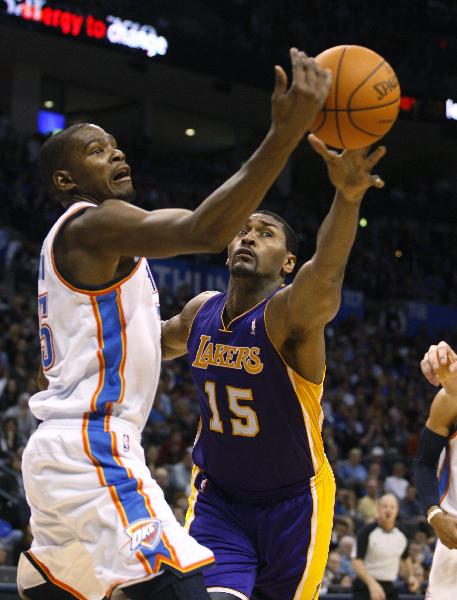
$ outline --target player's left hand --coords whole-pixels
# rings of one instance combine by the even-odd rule
[[[308,139],[311,146],[323,159],[327,166],[330,181],[345,200],[356,203],[361,201],[367,190],[371,187],[381,188],[384,187],[384,181],[377,175],[372,175],[371,171],[373,168],[386,153],[386,147],[380,146],[369,155],[369,148],[365,148],[353,150],[345,150],[339,154],[333,150],[329,150],[323,141],[313,134],[309,134]]]
[[[425,354],[420,364],[422,373],[431,384],[437,386],[441,384],[449,394],[457,395],[457,354],[446,342],[442,341],[439,344],[430,346],[429,350]]]

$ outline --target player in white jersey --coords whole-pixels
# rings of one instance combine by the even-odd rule
[[[94,124],[75,125],[46,141],[40,153],[41,172],[47,191],[67,209],[45,239],[40,258],[38,303],[44,389],[29,402],[34,415],[43,422],[30,439],[23,456],[24,484],[32,515],[33,545],[21,558],[18,570],[18,588],[24,599],[73,597],[95,600],[122,593],[135,600],[149,597],[164,600],[196,600],[208,598],[199,569],[213,561],[213,554],[190,537],[176,520],[146,466],[139,436],[151,409],[160,369],[160,323],[158,293],[145,257],[163,257],[196,252],[220,252],[260,202],[325,101],[330,85],[330,74],[294,48],[291,52],[293,82],[289,89],[284,71],[276,66],[276,84],[272,99],[272,126],[261,146],[239,171],[193,211],[170,209],[147,212],[133,206],[134,192],[128,164],[113,137]]]
[[[457,596],[457,355],[447,343],[442,341],[437,346],[432,344],[421,363],[422,372],[431,384],[441,387],[433,401],[428,419],[421,435],[420,446],[415,460],[414,469],[418,496],[438,539],[436,544],[426,597],[429,600],[454,600]]]

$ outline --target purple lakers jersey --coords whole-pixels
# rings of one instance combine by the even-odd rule
[[[194,463],[217,485],[233,497],[253,501],[275,501],[298,496],[309,487],[310,481],[326,462],[321,434],[323,418],[321,403],[323,384],[315,384],[307,381],[286,364],[270,340],[265,322],[267,299],[225,325],[223,315],[226,299],[226,292],[210,297],[199,310],[193,322],[188,341],[188,356],[201,408],[201,418],[193,453]]]

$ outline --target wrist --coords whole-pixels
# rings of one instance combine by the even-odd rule
[[[432,505],[427,511],[427,520],[430,525],[432,524],[432,521],[438,518],[445,516],[445,514],[442,508],[438,505]]]
[[[446,381],[442,382],[442,388],[443,388],[445,392],[447,397],[452,401],[457,402],[457,382],[455,381],[454,380],[452,383]]]
[[[268,132],[266,138],[270,143],[275,143],[286,148],[290,149],[289,152],[291,152],[299,143],[303,139],[304,133],[300,132],[296,132],[292,135],[288,127],[283,127],[279,124],[272,122],[272,123]]]
[[[364,197],[364,193],[355,193],[353,194],[344,189],[336,187],[335,190],[336,190],[335,199],[340,202],[345,203],[349,205],[359,207]]]

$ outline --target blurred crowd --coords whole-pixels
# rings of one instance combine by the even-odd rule
[[[291,44],[302,48],[310,55],[314,55],[330,47],[343,43],[364,45],[378,52],[394,65],[402,85],[411,94],[424,94],[430,97],[438,84],[445,94],[455,89],[455,73],[452,67],[457,45],[457,11],[454,3],[444,0],[399,0],[395,2],[352,0],[337,0],[298,2],[290,0],[257,2],[253,0],[238,0],[214,3],[209,0],[201,0],[190,3],[182,0],[161,0],[151,3],[128,0],[80,0],[72,3],[77,10],[89,10],[101,14],[112,14],[155,26],[160,33],[172,41],[166,58],[172,62],[208,71],[223,80],[228,91],[232,80],[243,80],[250,83],[270,85],[271,77],[269,66],[285,58],[285,51]]]
[[[456,234],[444,226],[385,219],[361,229],[347,275],[347,284],[374,301],[362,322],[354,318],[327,327],[327,372],[323,407],[325,415],[324,435],[327,454],[335,472],[338,492],[331,550],[325,576],[324,589],[350,588],[354,577],[351,564],[357,531],[376,518],[376,499],[384,492],[394,493],[400,504],[399,524],[408,532],[415,573],[425,584],[435,541],[418,504],[410,467],[434,391],[422,377],[417,365],[431,341],[425,332],[409,339],[399,323],[388,323],[388,301],[405,298],[447,304],[457,301],[457,278],[453,270],[457,251]],[[13,136],[7,120],[0,115],[0,224],[0,326],[0,564],[16,564],[20,552],[30,544],[29,518],[20,471],[23,447],[38,424],[28,409],[28,399],[36,390],[36,375],[40,356],[36,320],[36,284],[39,243],[61,211],[40,192],[35,163],[41,141],[37,136],[22,141]],[[182,359],[163,364],[161,380],[143,438],[148,465],[181,523],[185,518],[192,464],[191,449],[200,413],[186,360]],[[192,207],[230,172],[233,165],[216,160],[202,163],[162,165],[152,177],[140,169],[136,178],[139,203],[148,208],[171,206],[176,196],[181,206]],[[268,205],[288,218],[299,233],[302,254],[310,256],[319,220],[319,212],[304,211],[294,190],[285,198],[276,190],[269,196]],[[161,289],[162,319],[175,315],[190,298],[185,286],[176,295]],[[428,189],[429,193],[442,194],[442,187]],[[398,189],[388,193],[407,195],[407,191]],[[449,343],[457,341],[448,335]]]

